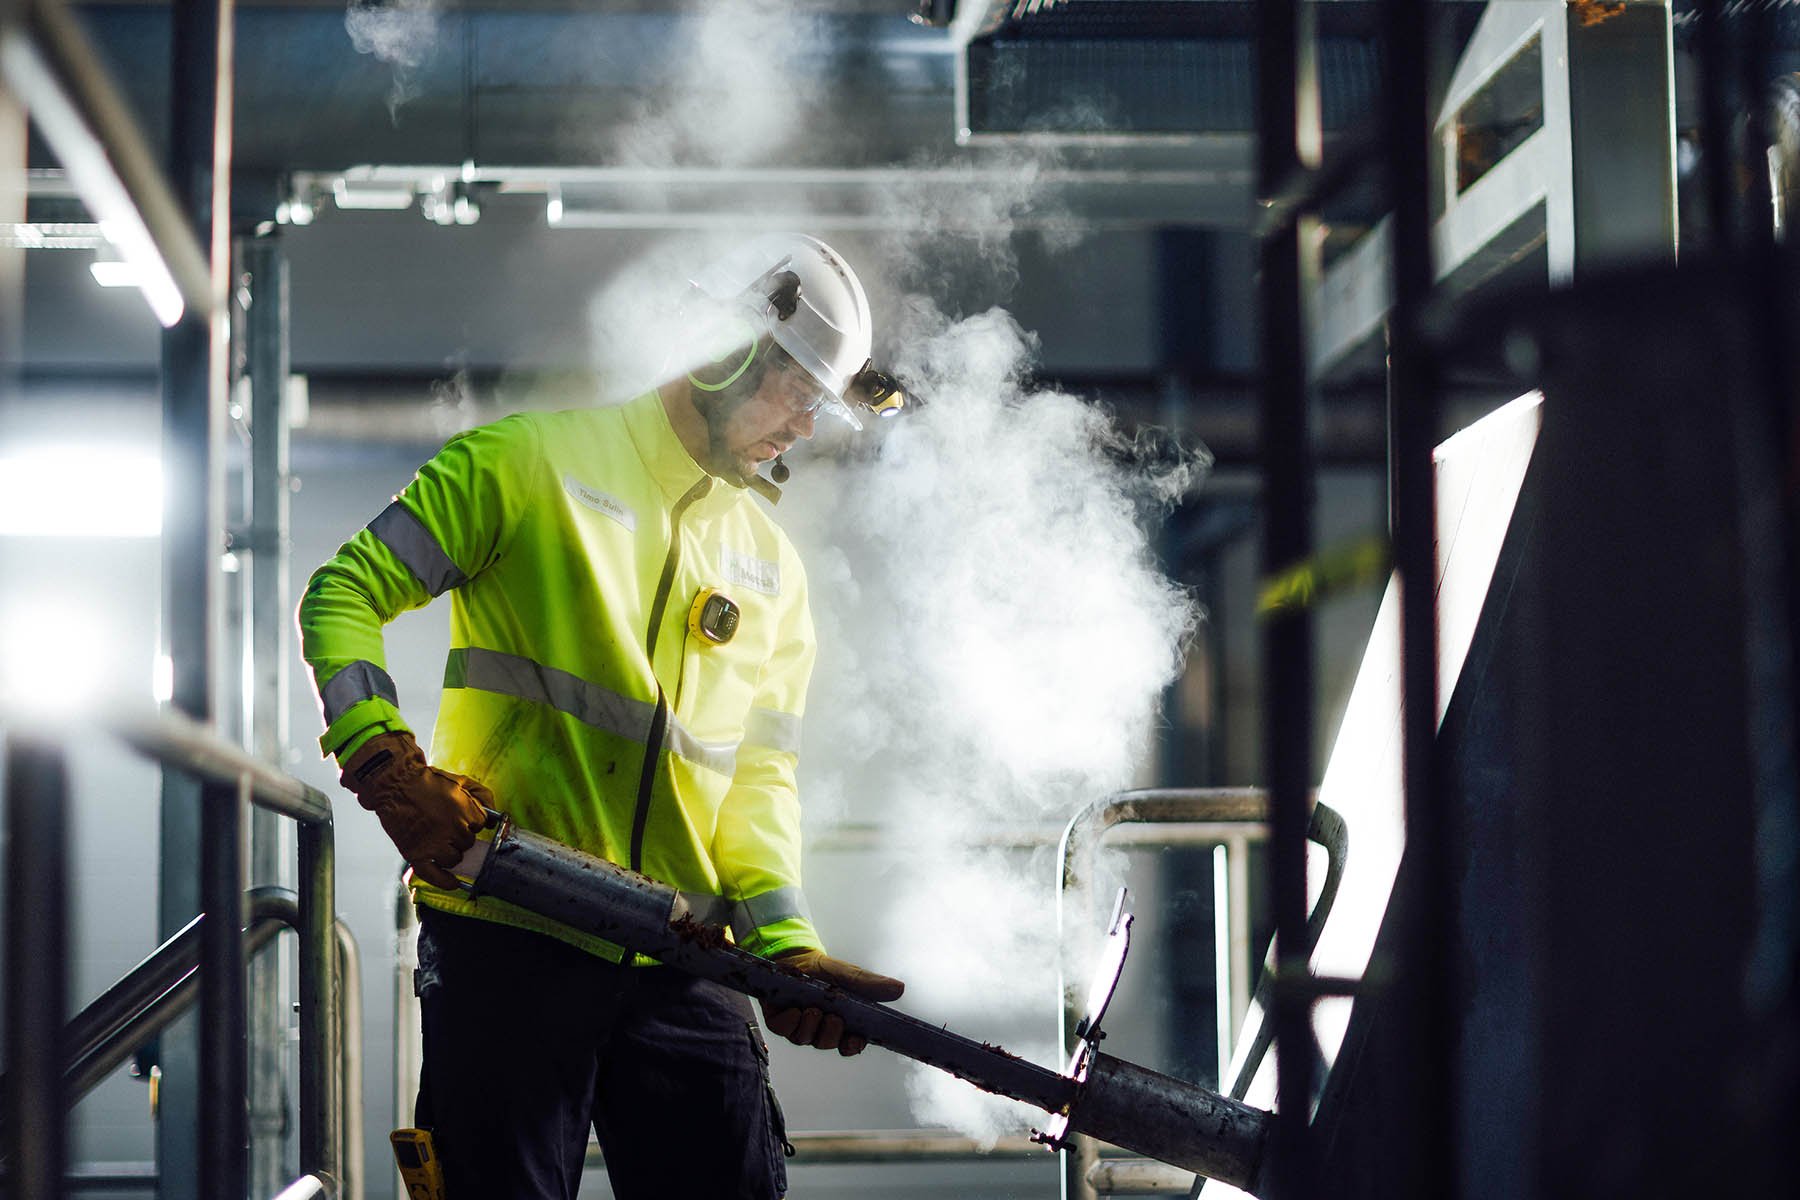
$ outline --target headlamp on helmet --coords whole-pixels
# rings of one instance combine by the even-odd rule
[[[892,375],[874,368],[870,359],[853,377],[846,391],[846,399],[853,401],[866,410],[882,418],[892,418],[907,405],[907,396],[899,382]]]

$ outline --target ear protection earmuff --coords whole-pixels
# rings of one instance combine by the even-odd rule
[[[715,377],[709,380],[697,373],[698,368],[687,373],[687,379],[694,387],[707,392],[722,392],[741,379],[754,363],[758,354],[760,339],[749,320],[742,316],[733,315],[723,321],[719,335],[713,344],[717,351],[708,350],[707,356],[712,368],[706,373]],[[715,374],[722,371],[722,378]]]
[[[760,335],[750,320],[741,313],[722,318],[718,340],[713,343],[719,349],[707,355],[714,366],[727,371],[720,381],[705,381],[690,371],[687,376],[690,383],[707,393],[723,391],[742,378],[756,360],[761,342]],[[752,286],[753,291],[766,291],[765,316],[772,313],[780,322],[790,319],[797,309],[802,280],[793,271],[784,269],[788,260],[784,261]],[[730,355],[742,348],[742,358],[734,364],[728,361]]]

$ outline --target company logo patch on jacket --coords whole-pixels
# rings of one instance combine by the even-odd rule
[[[565,475],[563,481],[565,490],[580,503],[615,520],[628,531],[635,532],[637,518],[634,510],[616,497],[583,484],[570,475]]]
[[[780,571],[778,563],[737,552],[726,546],[720,546],[720,569],[728,582],[771,596],[780,596]]]

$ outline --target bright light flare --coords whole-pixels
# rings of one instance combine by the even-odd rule
[[[100,286],[110,288],[139,286],[143,274],[132,264],[116,260],[96,260],[90,264],[90,272],[95,280]]]
[[[70,716],[93,708],[102,700],[107,666],[113,655],[103,622],[83,603],[67,596],[19,601],[7,610],[0,624],[0,707],[52,718]]]
[[[162,489],[160,462],[154,454],[120,448],[59,445],[0,453],[0,536],[157,537],[161,531]]]

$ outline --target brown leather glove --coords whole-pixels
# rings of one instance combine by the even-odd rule
[[[361,806],[375,812],[388,836],[419,878],[437,887],[455,890],[456,878],[445,868],[454,866],[473,845],[486,819],[483,809],[495,806],[490,790],[473,779],[430,767],[411,733],[396,731],[379,734],[360,747],[343,766],[340,783],[356,795]]]
[[[847,1031],[842,1017],[814,1008],[784,1008],[771,1010],[765,1003],[762,1007],[765,1024],[770,1033],[784,1037],[794,1044],[827,1050],[834,1049],[846,1057],[860,1053],[866,1046],[866,1039]],[[774,960],[808,975],[827,981],[858,997],[881,1002],[896,1001],[904,992],[904,982],[881,975],[813,949],[796,949],[777,955]]]

